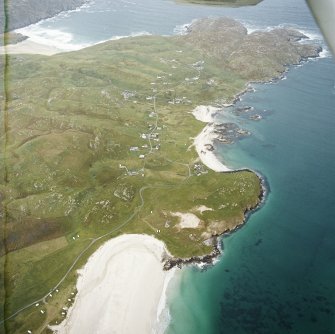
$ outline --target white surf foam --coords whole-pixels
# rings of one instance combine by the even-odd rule
[[[92,0],[75,9],[61,12],[58,14],[50,18],[44,19],[34,24],[15,30],[17,32],[22,34],[26,36],[33,42],[44,45],[54,47],[63,51],[72,51],[82,49],[95,43],[79,43],[74,41],[74,36],[70,32],[66,32],[59,29],[53,29],[45,27],[45,23],[52,22],[68,17],[72,14],[71,13],[83,11],[88,11],[95,2]]]
[[[319,33],[314,32],[299,28],[296,29],[298,30],[302,33],[311,41],[321,41],[322,43],[323,39],[323,38],[321,34]]]
[[[60,50],[69,51],[78,50],[86,47],[90,45],[89,43],[74,43],[73,34],[63,31],[56,29],[41,28],[38,24],[34,25],[31,25],[27,27],[15,30],[17,32],[29,37],[30,40],[36,43],[49,46],[55,47]]]
[[[173,33],[176,35],[186,35],[188,32],[189,27],[198,19],[195,19],[191,21],[191,22],[180,25],[178,25],[173,29]]]
[[[332,57],[332,55],[328,48],[328,47],[321,33],[308,31],[309,30],[299,29],[298,29],[300,32],[304,34],[308,38],[307,42],[310,41],[314,41],[320,43],[322,47],[322,50],[319,55],[319,58],[328,58]]]
[[[97,43],[96,44],[109,41],[110,40],[116,40],[126,38],[133,37],[144,36],[148,36],[152,35],[152,34],[146,31],[142,31],[138,32],[134,32],[129,35],[119,35],[113,36],[109,39],[102,41],[101,41]]]
[[[322,58],[331,58],[332,56],[331,52],[325,47],[322,48],[324,49],[320,52],[319,57]]]
[[[175,279],[176,272],[176,268],[170,270],[164,282],[164,286],[163,288],[161,297],[158,305],[156,323],[153,329],[153,333],[158,334],[164,334],[169,324],[171,319],[168,305],[167,301],[168,287],[174,277]]]
[[[140,32],[136,32],[132,33],[129,35],[120,35],[112,36],[111,38],[99,41],[99,42],[92,43],[91,45],[95,45],[103,43],[110,41],[122,39],[132,37],[147,36],[151,36],[152,34],[146,31],[142,31]]]
[[[294,24],[285,24],[287,23],[277,25],[275,26],[265,26],[255,25],[249,22],[243,21],[240,22],[247,28],[248,32],[248,34],[250,34],[256,31],[263,31],[267,32],[273,30],[273,29],[284,28],[293,29],[298,31],[305,35],[308,39],[308,40],[315,41],[323,42],[323,38],[322,34],[314,31],[311,31]]]
[[[110,40],[116,40],[124,38],[131,37],[151,35],[149,32],[145,31],[135,32],[128,35],[117,35],[105,40],[101,40],[96,42],[91,42],[81,43],[77,41],[74,35],[68,32],[57,29],[52,29],[43,27],[39,23],[15,30],[20,33],[28,37],[32,42],[37,43],[43,45],[54,47],[62,51],[74,51],[78,50],[94,45],[109,41]]]

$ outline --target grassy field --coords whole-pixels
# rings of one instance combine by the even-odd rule
[[[8,130],[2,134],[1,169],[3,175],[8,174],[0,186],[2,213],[1,229],[4,241],[1,245],[1,300],[5,302],[1,318],[7,318],[28,305],[33,304],[5,322],[2,332],[23,333],[29,329],[36,333],[47,333],[46,324],[59,322],[66,313],[62,308],[71,303],[75,294],[76,270],[84,264],[89,256],[106,240],[124,233],[146,233],[164,241],[173,256],[184,257],[208,254],[213,248],[206,242],[211,236],[221,234],[243,223],[244,212],[258,204],[261,188],[259,179],[253,172],[245,171],[218,175],[202,166],[202,175],[196,175],[195,164],[201,164],[191,143],[204,125],[196,120],[190,112],[199,104],[230,103],[236,94],[244,89],[251,75],[244,68],[239,71],[234,67],[222,62],[221,56],[189,38],[146,36],[110,42],[79,51],[50,57],[21,55],[10,56],[9,72],[5,82],[8,89]],[[175,212],[196,214],[201,222],[198,228],[181,228]],[[199,213],[199,206],[205,206],[213,210]],[[264,80],[270,74],[265,71]]]

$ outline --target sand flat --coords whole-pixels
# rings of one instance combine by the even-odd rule
[[[151,333],[156,326],[158,306],[167,280],[171,278],[168,272],[163,271],[162,256],[165,250],[163,243],[152,237],[145,235],[123,235],[107,242],[92,255],[80,273],[77,285],[78,292],[74,304],[70,309],[66,319],[58,326],[51,327],[54,333],[79,333],[83,334],[106,333],[128,334],[132,333],[143,334]]]
[[[207,149],[207,145],[213,145],[215,138],[214,129],[211,124],[207,124],[200,134],[194,139],[194,145],[197,152],[202,163],[210,169],[216,172],[228,172],[232,170],[226,166],[219,160],[214,152]]]
[[[12,44],[8,45],[5,47],[0,47],[0,54],[35,54],[46,55],[50,56],[58,53],[65,52],[65,50],[62,50],[52,46],[40,44],[32,41],[29,39],[23,41],[16,44]]]
[[[198,120],[202,122],[209,123],[214,121],[214,117],[217,112],[220,111],[220,108],[215,107],[208,105],[209,106],[199,105],[201,106],[197,106],[192,112],[193,116]]]
[[[214,127],[212,123],[214,119],[214,115],[221,109],[215,107],[209,106],[200,105],[195,108],[192,113],[194,117],[198,120],[208,124],[204,128],[194,139],[193,144],[197,152],[202,163],[210,169],[216,172],[228,172],[232,170],[224,165],[217,157],[214,151],[208,150],[207,146],[209,145],[213,146],[216,136],[214,132]]]
[[[180,221],[178,225],[181,228],[196,228],[200,226],[201,220],[195,215],[191,213],[172,212],[171,211],[171,216],[180,218]]]

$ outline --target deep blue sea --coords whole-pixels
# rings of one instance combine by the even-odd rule
[[[333,213],[335,201],[335,64],[329,55],[323,58],[309,61],[300,66],[291,67],[284,79],[275,83],[254,85],[255,92],[245,94],[239,104],[243,106],[252,106],[255,113],[262,115],[263,119],[259,121],[249,120],[249,114],[233,116],[238,124],[252,132],[251,136],[230,146],[223,145],[218,148],[224,162],[233,167],[247,167],[259,171],[267,180],[270,189],[264,206],[250,217],[246,225],[236,232],[222,239],[224,252],[218,264],[204,271],[191,267],[183,270],[177,281],[172,282],[168,300],[171,319],[166,332],[170,334],[208,334],[213,333],[236,334],[277,334],[288,333],[311,334],[335,334],[335,221]],[[146,33],[155,34],[174,34],[181,30],[183,25],[203,16],[229,16],[244,22],[251,29],[282,25],[292,25],[305,31],[315,38],[320,40],[320,34],[303,0],[266,0],[257,6],[237,9],[191,5],[179,5],[167,0],[96,0],[78,11],[69,12],[24,29],[25,33],[37,41],[50,41],[50,36],[60,46],[72,49],[91,44],[117,36]]]

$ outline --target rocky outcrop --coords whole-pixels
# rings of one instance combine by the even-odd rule
[[[213,250],[210,254],[203,256],[196,256],[189,258],[184,259],[182,258],[176,258],[168,256],[166,256],[163,260],[163,269],[167,271],[175,267],[179,267],[180,268],[185,265],[190,264],[209,265],[213,264],[213,262],[221,253],[219,246],[218,238],[214,237],[213,241],[214,245],[213,246]]]
[[[181,37],[189,43],[197,47],[207,54],[213,56],[219,57],[221,59],[225,59],[232,54],[232,51],[236,50],[243,40],[247,35],[247,29],[240,23],[230,18],[216,19],[207,18],[203,19],[197,20],[189,26],[187,35]]]
[[[206,18],[194,22],[188,29],[188,34],[179,38],[196,47],[200,52],[209,56],[215,57],[221,62],[222,66],[229,68],[241,76],[249,81],[265,81],[280,77],[286,69],[288,65],[298,64],[303,60],[310,57],[317,57],[322,50],[321,46],[308,41],[308,37],[297,30],[289,28],[278,28],[268,31],[256,31],[249,34],[246,28],[240,23],[232,19],[226,18],[217,18],[219,19]]]
[[[16,44],[23,41],[28,38],[28,37],[18,33],[12,32],[7,32],[9,33],[2,34],[0,38],[0,46],[4,45],[4,44],[8,45],[9,44]]]

